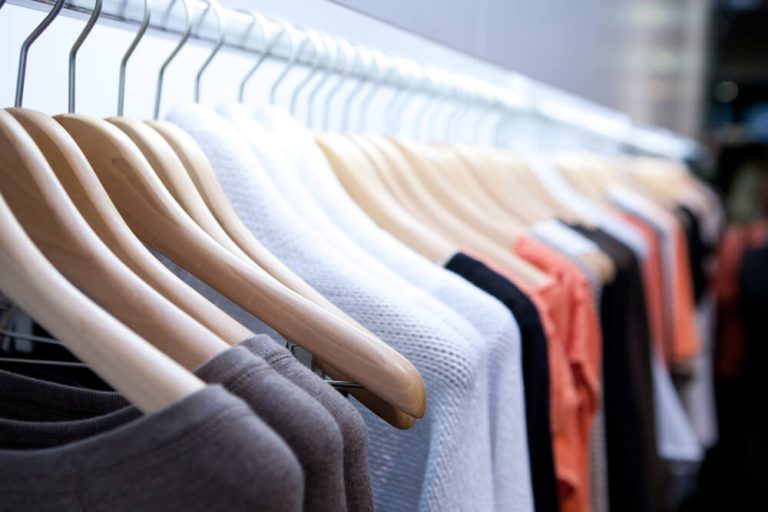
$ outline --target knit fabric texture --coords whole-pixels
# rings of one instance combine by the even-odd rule
[[[276,345],[265,336],[250,339],[219,354],[196,369],[195,374],[207,383],[223,385],[229,392],[242,399],[271,428],[282,438],[293,451],[302,467],[305,482],[303,509],[307,511],[346,510],[343,460],[342,455],[344,448],[340,429],[330,412],[304,390],[297,386],[251,349],[255,345]],[[0,398],[4,417],[8,419],[43,421],[89,419],[131,407],[117,392],[107,392],[58,384],[0,371],[0,383],[6,391]]]
[[[251,110],[241,105],[228,105],[218,110],[243,133],[247,133],[250,146],[275,185],[303,219],[348,256],[380,280],[397,287],[399,294],[416,295],[415,287],[433,297],[420,293],[415,298],[418,303],[459,331],[467,342],[473,341],[481,350],[495,354],[489,362],[489,389],[493,476],[496,508],[500,510],[525,509],[530,499],[530,471],[523,458],[527,449],[522,381],[519,329],[508,309],[498,300],[417,254],[374,223],[347,194],[315,142],[313,133],[279,107],[263,106]]]
[[[491,449],[489,424],[487,354],[470,343],[446,322],[368,274],[307,225],[273,185],[239,132],[216,113],[197,104],[173,111],[168,119],[187,131],[204,151],[236,212],[263,244],[300,276],[334,303],[395,348],[416,365],[425,381],[428,394],[427,414],[408,431],[397,431],[361,407],[362,413],[369,428],[369,456],[376,508],[382,510],[491,510],[494,505],[491,472]],[[193,279],[193,286],[251,328],[257,329],[261,323]]]
[[[245,403],[218,386],[209,386],[155,413],[143,416],[134,407],[124,408],[107,415],[70,421],[39,421],[0,419],[0,510],[26,510],[42,512],[67,510],[90,511],[208,511],[212,510],[285,512],[302,510],[303,480],[301,466],[291,450],[276,433],[254,414]],[[2,391],[5,396],[14,391],[6,387]]]

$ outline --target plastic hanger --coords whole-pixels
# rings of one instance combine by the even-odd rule
[[[37,146],[22,144],[20,139],[8,139],[14,142],[14,152],[6,155],[9,163],[0,172],[0,189],[20,222],[45,254],[68,279],[128,326],[146,338],[186,368],[195,368],[228,346],[224,341],[171,303],[140,278],[112,253],[81,216]],[[98,3],[93,15],[70,52],[70,87],[74,84],[73,76],[77,51],[95,22],[100,10]],[[49,17],[36,29],[22,46],[21,60],[25,60],[29,47],[54,18]],[[58,149],[72,160],[80,157],[72,142],[59,144]],[[0,123],[16,127],[18,123],[8,111],[1,111]],[[40,144],[49,145],[51,132],[43,128],[30,133],[42,133]],[[74,90],[70,88],[69,106],[74,107]],[[25,118],[24,109],[14,111]],[[25,117],[35,118],[34,114]]]
[[[147,414],[155,412],[203,388],[203,382],[156,349],[103,310],[70,283],[44,256],[24,231],[4,199],[0,195],[0,269],[0,290],[65,345],[74,354],[141,411]],[[7,158],[14,153],[17,143],[33,147],[34,143],[18,124],[4,113],[0,113],[4,121],[0,126],[0,159],[4,166],[15,164]],[[45,159],[38,153],[29,156],[43,165]]]
[[[85,154],[123,217],[141,239],[207,283],[247,311],[266,321],[282,335],[310,351],[320,360],[340,371],[395,408],[414,417],[421,417],[425,412],[426,398],[423,382],[418,372],[408,360],[382,342],[339,320],[330,313],[283,287],[219,245],[193,221],[175,201],[130,139],[109,122],[84,116],[63,115],[55,117],[73,137]]]

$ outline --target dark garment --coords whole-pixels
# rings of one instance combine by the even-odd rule
[[[222,384],[228,391],[244,400],[260,418],[278,434],[294,452],[304,472],[304,508],[305,512],[347,511],[344,481],[343,452],[344,448],[340,429],[333,417],[322,405],[305,391],[292,383],[266,362],[245,347],[238,346],[231,348],[215,357],[196,370],[195,374],[206,382]]]
[[[0,418],[0,511],[65,511],[158,512],[227,510],[232,511],[298,511],[302,510],[303,478],[301,468],[292,451],[276,433],[256,416],[245,403],[218,386],[209,386],[155,413],[143,416],[134,408],[124,408],[106,416],[72,421],[17,421]]]
[[[308,393],[324,406],[336,420],[342,433],[344,448],[343,456],[345,487],[347,496],[347,507],[349,511],[364,512],[373,511],[373,498],[368,460],[368,432],[365,422],[354,406],[339,393],[295,358],[290,352],[267,336],[261,335],[242,342],[241,345],[264,359],[281,374]]]
[[[703,240],[699,219],[691,210],[683,206],[679,206],[676,210],[677,215],[683,225],[687,243],[689,264],[694,292],[694,297],[696,304],[700,303],[710,284],[709,273],[708,268],[714,255],[714,247]]]
[[[280,435],[296,455],[302,467],[305,479],[304,511],[346,510],[343,462],[343,444],[339,426],[329,412],[306,392],[292,383],[263,360],[244,347],[238,346],[221,353],[196,370],[196,375],[206,382],[221,384],[229,391],[244,400],[258,416]],[[82,419],[109,414],[130,405],[114,393],[93,391],[27,379],[2,372],[0,376],[0,405],[12,405],[0,410],[0,414],[10,419],[21,419],[8,415],[14,411],[30,419],[28,409],[37,411],[36,420],[45,421],[47,413],[56,418],[66,415],[71,403]]]
[[[642,279],[638,262],[631,249],[601,230],[592,230],[577,226],[572,227],[596,243],[613,261],[617,271],[614,280],[604,287],[600,314],[603,337],[603,382],[610,509],[625,512],[654,512],[663,510],[664,491],[663,486],[664,468],[657,451],[651,360],[652,344]]]
[[[36,364],[0,361],[0,368],[10,371],[49,381],[92,389],[111,390],[110,386],[85,365],[75,366]],[[29,361],[52,361],[74,363],[81,362],[61,344],[54,344],[37,341],[33,342],[23,338],[6,335],[3,342],[0,346],[0,357],[12,359],[21,359]],[[38,324],[33,323],[31,335],[45,339],[50,339],[51,335]]]
[[[741,408],[738,417],[741,421],[739,439],[731,441],[738,444],[737,459],[743,478],[739,483],[738,491],[744,510],[768,510],[768,428],[768,244],[758,249],[747,250],[744,256],[743,265],[739,278],[741,294],[741,309],[746,332],[746,348],[739,400]]]
[[[323,406],[334,419],[342,437],[343,443],[342,462],[347,509],[362,512],[374,510],[368,460],[368,432],[363,419],[353,405],[309,369],[300,363],[290,352],[267,336],[259,335],[242,342],[239,346],[266,360],[272,368]],[[59,412],[51,406],[58,401],[52,398],[43,402],[42,414],[72,414],[61,419],[78,419],[91,417],[95,414],[105,414],[127,405],[124,400],[114,393],[97,394],[94,390],[85,389],[81,391],[89,399],[84,401],[72,394],[71,407]],[[84,388],[84,382],[71,383],[72,375],[65,379],[60,378],[61,367],[45,367],[42,372],[18,363],[11,363],[6,368],[16,371],[23,367],[26,375]],[[24,411],[14,407],[14,400],[5,400],[0,392],[0,417],[7,411],[11,411],[17,419],[23,419]],[[301,420],[288,396],[282,396],[280,407]],[[48,395],[45,389],[48,383],[42,382],[35,395],[43,398]],[[33,412],[40,407],[28,402],[23,408]],[[307,418],[303,418],[304,426],[312,422]],[[77,404],[89,404],[85,409]],[[91,370],[81,369],[87,374]],[[45,378],[52,374],[52,379]],[[70,393],[75,393],[70,387]]]
[[[549,407],[549,370],[546,338],[542,324],[535,306],[526,295],[507,279],[480,262],[462,253],[457,253],[448,261],[445,268],[461,276],[474,285],[498,299],[510,310],[519,326],[522,346],[522,363],[529,456],[535,511],[540,512],[556,511],[559,509],[550,424]]]

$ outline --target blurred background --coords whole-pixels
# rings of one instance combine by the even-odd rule
[[[768,2],[762,0],[543,0],[532,2],[511,2],[507,0],[427,0],[416,2],[405,0],[335,0],[339,3],[489,62],[627,113],[634,121],[661,126],[705,142],[710,157],[699,163],[699,170],[726,195],[730,217],[744,221],[757,214],[761,206],[755,181],[766,172],[768,133]]]
[[[700,141],[706,150],[690,165],[722,195],[729,223],[718,252],[716,351],[714,369],[720,441],[710,449],[695,481],[680,490],[678,511],[764,511],[758,504],[768,503],[768,301],[768,49],[768,0],[543,0],[528,2],[501,0],[443,0],[413,1],[337,0],[340,3],[476,57],[629,114],[634,121],[662,126]]]

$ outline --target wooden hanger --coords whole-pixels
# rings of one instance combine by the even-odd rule
[[[691,194],[695,201],[700,201],[704,199],[695,192],[696,185],[691,182],[689,173],[681,166],[675,165],[675,163],[658,158],[637,157],[625,161],[626,171],[617,173],[629,179],[627,184],[633,188],[640,187],[646,195],[668,209],[673,209],[676,205],[684,202],[686,194]],[[706,209],[706,199],[704,203]]]
[[[95,288],[91,295],[114,305],[119,316],[128,318],[137,331],[151,335],[153,342],[172,344],[172,349],[188,367],[195,367],[226,347],[225,343],[213,333],[176,308],[124,266],[94,233],[74,208],[66,191],[48,166],[31,167],[26,182],[16,184],[26,187],[39,201],[48,205],[69,238],[62,238],[60,245],[50,244],[50,250],[59,250],[62,261],[72,273],[86,273],[77,283],[87,292]],[[154,259],[139,242],[128,236],[129,231],[115,212],[75,143],[55,121],[42,114],[17,108],[10,115],[4,112],[11,125],[12,115],[22,120],[31,134],[37,137],[54,164],[94,225],[115,248],[122,248],[121,252],[146,270],[146,275],[155,277],[158,283],[165,283],[165,289],[173,290],[173,282],[168,280],[169,273],[160,271],[161,266],[148,264]],[[22,45],[16,95],[16,106],[21,106],[27,56],[30,47],[59,13],[64,3],[60,0],[42,22],[35,28]],[[74,74],[77,52],[92,29],[100,13],[101,4],[97,1],[91,16],[70,51],[69,61],[70,69],[69,107],[73,110],[75,105]],[[99,286],[97,276],[106,272],[124,288],[120,293],[110,292],[108,286]],[[99,263],[93,276],[76,267],[77,261],[72,255]],[[39,236],[54,239],[56,235],[52,224]],[[196,304],[192,298],[182,303],[189,305]],[[171,323],[178,318],[178,331]],[[72,244],[72,249],[67,252],[66,243]],[[124,305],[125,299],[130,302],[129,308]]]
[[[352,198],[381,227],[389,232],[406,245],[428,259],[442,266],[459,251],[458,247],[438,232],[426,226],[401,204],[383,190],[384,185],[380,181],[367,156],[355,146],[351,146],[329,134],[325,134],[317,138],[318,145],[324,153],[337,177]]]
[[[229,246],[230,254],[238,252],[227,242],[228,238],[202,202],[194,189],[183,178],[186,174],[165,142],[156,135],[154,131],[134,124],[132,130],[130,122],[125,122],[121,125],[142,144],[158,166],[165,166],[160,172],[166,177],[166,181],[177,194],[186,194],[183,204],[194,211],[197,218],[201,220],[201,224],[214,232],[220,241]],[[413,424],[415,420],[381,398],[364,389],[355,389],[351,392],[372,410],[400,428],[407,428]],[[155,187],[155,197],[159,195],[161,201],[166,201],[166,210],[176,211],[176,219],[185,222],[194,222],[185,214],[178,216],[179,210],[183,210],[164,186],[162,181],[152,180],[154,170],[148,165],[141,171],[148,170],[150,174],[144,175],[150,185]],[[122,101],[124,97],[125,70],[127,62],[142,36],[144,30],[148,24],[150,12],[145,3],[145,17],[139,32],[122,60],[119,84],[118,112],[122,113]],[[158,81],[158,90],[155,107],[156,115],[159,110],[163,73],[172,59],[178,52],[191,33],[190,7],[186,1],[183,3],[187,17],[187,29],[184,35],[171,54],[162,65]],[[239,253],[242,262],[246,264],[252,273],[251,278],[260,278],[279,287],[272,277],[268,275],[250,261],[243,254]],[[197,74],[196,89],[196,98],[199,94],[200,80],[202,72],[223,43],[223,31],[222,36],[201,70]],[[334,378],[342,380],[353,380],[319,359],[318,366],[322,364],[326,372]],[[363,336],[367,336],[384,346],[383,353],[392,350],[368,332],[360,332]],[[223,18],[217,4],[209,2],[221,24]],[[117,138],[117,146],[124,145],[136,149],[130,142],[126,145],[124,140]],[[412,366],[402,365],[404,373],[415,371]],[[277,297],[276,304],[285,303],[286,296]],[[289,290],[285,290],[288,299],[295,299]],[[240,294],[241,300],[252,300],[253,296],[248,297]],[[417,381],[422,384],[420,391],[423,396],[423,385],[416,371]],[[219,260],[220,265],[228,266],[228,262]],[[110,138],[110,132],[106,131],[106,137]],[[346,326],[347,331],[354,326]],[[228,286],[234,284],[229,281]]]
[[[237,245],[240,252],[250,261],[254,262],[280,283],[337,316],[361,329],[366,330],[291,270],[260,243],[238,216],[231,205],[204,152],[190,135],[171,123],[160,121],[146,121],[147,128],[153,129],[166,141],[179,158],[182,166],[178,171],[186,174],[195,192],[203,203],[203,205]]]
[[[513,223],[517,226],[517,232],[522,231],[528,226],[546,217],[546,210],[540,202],[530,196],[530,191],[522,184],[517,184],[505,187],[498,181],[502,174],[507,174],[501,168],[500,162],[495,158],[498,152],[485,149],[466,146],[440,145],[440,150],[453,152],[462,163],[461,169],[465,180],[458,190],[469,190],[472,194],[475,202],[480,205],[484,204],[493,205],[495,213],[487,212],[492,218],[500,216],[505,219],[504,224]],[[499,189],[505,189],[504,194]],[[494,185],[489,186],[489,182]]]
[[[460,159],[455,152],[445,147],[422,146],[395,139],[391,139],[404,152],[419,157],[420,163],[425,164],[412,167],[417,170],[415,174],[433,194],[448,208],[455,212],[464,212],[463,218],[471,219],[471,223],[493,240],[497,240],[507,247],[513,247],[518,237],[526,231],[525,225],[489,200],[483,190],[478,188],[471,175],[467,174],[466,163]]]
[[[508,199],[508,203],[518,205],[518,209],[522,207],[527,211],[535,212],[534,216],[537,221],[556,217],[568,222],[578,222],[579,216],[555,198],[544,185],[525,161],[509,151],[495,151],[490,156],[491,164],[488,169],[494,172],[501,182],[497,185],[513,195]]]
[[[462,211],[465,216],[457,217],[457,213],[435,200],[431,193],[412,175],[419,171],[414,170],[408,171],[412,165],[422,165],[413,154],[404,152],[390,140],[380,136],[367,135],[354,137],[355,143],[364,148],[374,162],[380,164],[375,168],[381,172],[382,179],[386,181],[398,198],[420,212],[432,228],[449,230],[448,236],[453,240],[490,260],[498,268],[513,275],[529,286],[536,287],[544,286],[550,283],[551,279],[537,269],[513,254],[512,249],[488,237],[488,232],[478,231],[467,219],[476,220],[484,226],[488,225],[487,219],[476,219],[472,212]]]
[[[516,177],[521,176],[527,177],[527,184],[538,191],[538,196],[552,208],[554,215],[548,218],[557,218],[569,224],[577,224],[592,229],[596,227],[591,221],[556,198],[550,191],[535,171],[529,162],[520,160],[515,167],[517,171]],[[580,254],[578,258],[591,268],[596,270],[602,282],[609,283],[613,281],[617,271],[614,261],[607,253],[598,248],[593,251]]]
[[[194,140],[182,130],[168,123],[152,121],[140,126],[130,121],[117,122],[133,138],[159,173],[167,177],[166,181],[176,180],[176,184],[169,187],[172,193],[186,196],[180,205],[196,219],[205,219],[199,225],[216,239],[225,241],[224,247],[240,257],[251,266],[253,270],[279,287],[287,287],[286,291],[293,291],[324,309],[349,326],[357,329],[372,340],[385,346],[383,342],[337,307],[287,267],[256,240],[231,207],[204,153]],[[348,391],[362,403],[394,426],[405,429],[410,427],[417,421],[414,417],[404,413],[366,389],[353,388]],[[207,5],[213,9],[219,22],[220,32],[218,42],[196,75],[195,88],[195,99],[199,101],[202,74],[223,44],[223,23],[224,17],[215,1]],[[327,361],[315,357],[312,363],[336,380],[349,381],[354,379],[335,368]],[[196,181],[208,189],[208,195],[215,194],[214,201],[207,201],[195,181],[195,176],[202,177]],[[262,60],[269,52],[268,48],[248,76],[251,76]],[[221,223],[214,212],[225,213],[220,218],[227,224]],[[274,38],[267,43],[269,48],[275,42]],[[253,23],[258,22],[258,17],[253,15]],[[164,65],[169,64],[174,52]],[[159,103],[154,109],[159,112]]]
[[[67,194],[89,225],[110,250],[140,277],[178,307],[230,344],[236,344],[254,334],[230,317],[182,281],[153,256],[131,230],[122,218],[99,181],[87,160],[75,142],[59,123],[49,116],[29,109],[7,109],[31,136],[44,155]]]
[[[223,247],[245,261],[252,261],[227,234],[207,207],[174,150],[162,136],[143,122],[122,117],[111,117],[106,120],[115,125],[129,137],[142,153],[167,190],[190,217],[210,236]]]
[[[99,307],[63,277],[32,242],[14,216],[4,199],[0,198],[0,290],[68,348],[75,355],[141,411],[147,414],[155,412],[203,388],[203,382],[149,344]],[[0,142],[4,156],[8,140],[3,136]],[[33,145],[28,137],[24,142]]]
[[[182,167],[173,172],[185,173],[204,205],[247,258],[284,286],[334,315],[340,320],[348,323],[373,337],[375,336],[353,319],[286,266],[258,241],[234,211],[204,152],[190,135],[171,123],[160,121],[145,121],[147,128],[155,130],[170,146],[180,160]],[[367,406],[398,428],[409,428],[416,422],[415,418],[394,410],[388,410],[383,402],[364,390],[352,388],[349,392]],[[352,380],[348,376],[331,366],[332,362],[316,360],[314,364],[336,380]]]
[[[603,187],[598,181],[600,178],[597,173],[588,174],[589,169],[583,164],[578,155],[561,155],[554,160],[555,166],[562,176],[576,189],[582,194],[589,198],[602,204],[606,204],[603,191]]]
[[[48,259],[73,283],[129,327],[147,339],[186,368],[195,368],[228,347],[223,341],[165,299],[130,270],[110,251],[90,228],[74,206],[35,143],[18,122],[6,110],[0,110],[0,141],[2,145],[0,159],[0,190],[18,220]]]
[[[141,153],[127,136],[110,123],[94,118],[66,114],[55,118],[71,134],[85,154],[111,198],[128,224],[141,239],[204,281],[250,313],[267,322],[287,339],[292,340],[398,409],[414,417],[420,417],[424,414],[426,399],[422,378],[411,363],[396,351],[379,340],[341,321],[326,311],[254,270],[253,266],[224,249],[206,234],[178,205],[162,184]]]
[[[575,215],[552,198],[543,185],[523,162],[500,150],[462,146],[439,145],[439,151],[444,152],[454,152],[465,164],[463,170],[474,183],[468,181],[453,184],[464,194],[471,194],[474,187],[475,204],[479,207],[492,203],[497,204],[497,209],[489,210],[486,214],[487,218],[506,219],[499,223],[505,226],[509,225],[509,213],[514,216],[518,215],[531,225],[537,222],[558,217],[568,222],[575,222]],[[602,282],[608,283],[614,279],[615,267],[609,256],[598,249],[575,256],[583,263],[596,271]],[[514,173],[509,170],[514,167],[525,171]],[[504,214],[498,213],[499,208]]]

